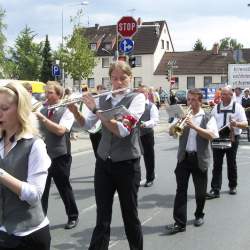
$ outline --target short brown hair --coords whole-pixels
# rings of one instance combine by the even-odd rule
[[[203,95],[201,90],[196,88],[188,90],[188,94],[194,95],[198,96],[200,102],[201,101],[202,103],[202,99]]]
[[[111,64],[109,70],[109,76],[111,77],[112,72],[116,69],[118,68],[123,71],[126,75],[131,76],[132,76],[132,70],[131,68],[126,62],[122,61],[116,61],[116,62]]]
[[[63,87],[61,86],[59,82],[55,81],[48,81],[46,87],[46,89],[52,87],[55,91],[56,94],[61,98],[63,97],[64,91]]]

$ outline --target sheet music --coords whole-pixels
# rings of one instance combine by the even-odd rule
[[[168,105],[166,106],[166,110],[170,118],[171,117],[175,117],[180,118],[185,116],[185,113],[182,107],[180,107],[182,106],[177,104],[175,105]]]

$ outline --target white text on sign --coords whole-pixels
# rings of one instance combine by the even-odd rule
[[[118,28],[119,31],[123,31],[127,30],[128,31],[137,29],[136,28],[136,23],[119,23]]]

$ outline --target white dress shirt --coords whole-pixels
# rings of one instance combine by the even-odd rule
[[[197,133],[194,129],[190,128],[186,147],[186,151],[190,152],[194,151],[197,152],[197,143],[196,139]],[[206,129],[213,133],[214,137],[215,138],[219,137],[216,121],[214,117],[212,115],[206,126]],[[205,114],[204,110],[200,108],[199,112],[193,116],[192,115],[192,120],[195,125],[200,126],[202,119]]]
[[[20,198],[20,200],[25,201],[31,206],[35,204],[36,202],[40,202],[41,197],[43,193],[47,177],[48,171],[49,166],[50,168],[51,162],[50,158],[48,155],[46,149],[46,145],[42,139],[37,139],[32,146],[28,161],[28,166],[27,181],[22,183]],[[23,232],[17,231],[13,233],[18,236],[23,236],[28,235],[33,232],[49,224],[49,220],[46,216],[42,223],[38,226],[31,229]],[[4,157],[4,142],[5,141],[1,140],[0,145],[0,155],[3,160]],[[25,134],[22,138],[28,139],[34,136],[31,134]],[[17,142],[16,140],[12,145],[10,151],[16,146]],[[2,226],[0,226],[0,231],[6,231],[6,229]]]
[[[132,101],[128,109],[133,116],[138,120],[139,120],[143,113],[145,109],[145,98],[144,94],[140,93],[132,100]],[[84,113],[85,121],[84,128],[87,130],[91,129],[96,122],[98,121],[98,117],[94,114],[90,112],[85,115]],[[126,90],[128,91],[124,94],[118,95],[113,96],[112,94],[108,94],[106,98],[106,100],[110,99],[111,98],[112,107],[113,107],[121,101],[130,90]],[[118,121],[117,123],[120,136],[125,137],[129,135],[130,131],[124,126],[122,122]],[[99,99],[96,99],[96,107],[99,108]]]
[[[143,124],[145,127],[146,128],[152,128],[156,126],[159,121],[159,112],[155,104],[153,102],[150,110],[150,120],[143,122]],[[149,104],[149,100],[147,98],[146,103],[147,104]]]
[[[224,126],[223,121],[224,123],[224,114],[223,112],[217,113],[217,105],[220,105],[220,110],[232,110],[234,101],[232,100],[229,105],[225,106],[224,106],[222,102],[221,103],[216,105],[211,112],[211,116],[212,114],[215,118],[217,123],[218,129],[222,128]],[[238,103],[236,101],[235,106],[235,113],[227,113],[226,122],[226,124],[229,124],[230,117],[238,122],[247,122],[247,118],[246,117],[244,108]],[[242,131],[242,129],[238,128],[234,128],[234,134],[236,135],[240,135]]]

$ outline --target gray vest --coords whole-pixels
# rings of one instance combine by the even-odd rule
[[[205,139],[201,137],[197,134],[196,138],[197,144],[197,152],[198,164],[199,168],[203,171],[207,170],[209,166],[210,152],[209,140]],[[183,161],[185,157],[186,149],[187,142],[190,128],[186,127],[185,129],[184,127],[183,135],[179,137],[179,141],[178,156],[177,157],[179,162]],[[210,117],[210,115],[209,114],[205,114],[201,122],[200,127],[205,129],[208,121],[209,121]]]
[[[56,135],[56,134],[49,131],[41,121],[40,123],[40,127],[41,131],[45,138],[45,142],[47,149],[48,155],[49,155],[51,159],[67,154],[70,154],[71,151],[70,134],[71,133],[67,132],[61,136]],[[64,107],[59,107],[54,113],[51,119],[55,123],[59,124],[61,118],[66,110],[66,108]],[[40,111],[44,116],[48,117],[48,109],[45,107]]]
[[[11,191],[6,187],[0,184],[0,225],[4,226],[9,234],[15,231],[26,231],[33,227],[37,226],[45,219],[41,204],[40,200],[34,205],[30,206],[26,201],[21,201],[18,196]],[[0,167],[4,169],[11,175],[20,180],[25,182],[27,181],[28,163],[29,155],[33,144],[35,139],[22,139],[18,141],[16,145],[8,154],[4,159],[0,158]]]
[[[104,125],[102,128],[102,136],[101,140],[99,144],[97,153],[104,161],[109,157],[115,162],[127,160],[132,159],[139,158],[141,154],[141,151],[139,143],[139,130],[138,125],[131,131],[130,135],[123,138],[118,137],[110,132]],[[116,106],[124,105],[127,109],[131,103],[133,99],[137,94],[132,92],[124,97]],[[99,104],[101,109],[104,110],[112,108],[111,97],[107,101],[105,96],[100,97]]]
[[[148,105],[147,103],[145,106],[145,110],[143,114],[140,119],[140,121],[149,121],[151,117],[150,116],[150,112],[152,107],[152,103],[150,101]],[[141,128],[140,126],[140,136],[142,136],[146,134],[153,133],[153,128]]]

